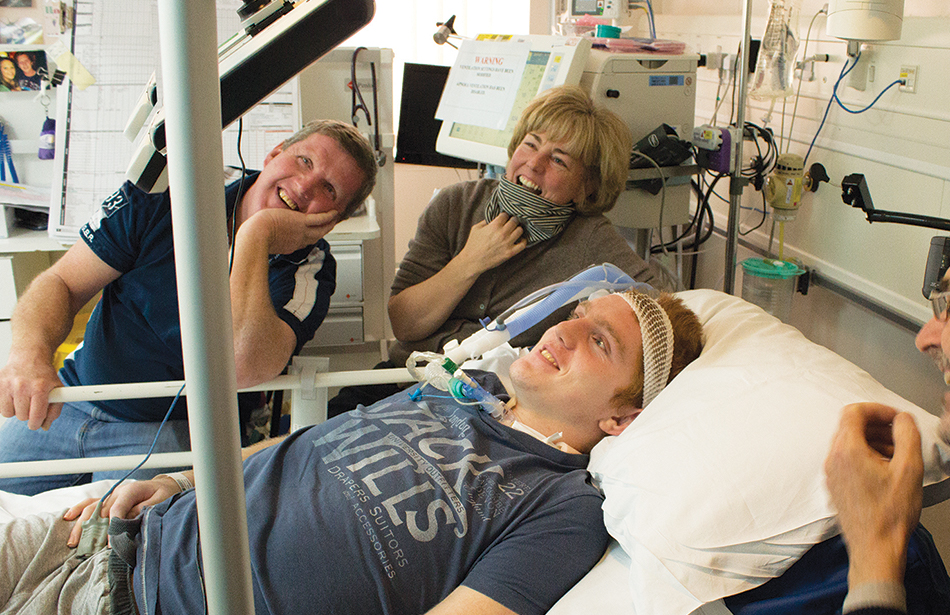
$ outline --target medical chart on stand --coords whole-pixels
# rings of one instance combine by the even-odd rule
[[[435,117],[444,121],[456,122],[465,119],[467,123],[496,130],[504,129],[516,97],[531,47],[529,42],[512,42],[505,40],[500,46],[495,40],[467,40],[462,41],[458,56],[449,74],[449,83],[440,101]]]
[[[553,62],[551,50],[533,50],[528,39],[518,40],[510,35],[481,34],[476,38],[462,41],[456,61],[451,70],[435,117],[449,123],[452,137],[506,149],[512,132],[525,107],[541,92],[554,86],[561,66],[562,54],[554,53]]]
[[[57,162],[56,173],[62,177],[61,190],[55,190],[51,204],[49,234],[68,244],[78,239],[78,231],[98,208],[126,179],[126,171],[133,153],[133,143],[124,135],[124,128],[151,75],[155,73],[161,78],[157,6],[153,0],[74,0],[75,24],[71,44],[71,52],[95,78],[95,84],[81,90],[69,81],[61,87],[69,89],[57,113],[57,121],[67,128],[62,137],[62,154]],[[241,156],[249,169],[259,168],[267,152],[294,132],[296,124],[294,83],[290,82],[244,116],[241,138]],[[218,44],[240,29],[240,20],[236,12],[243,2],[235,0],[217,0]],[[242,163],[237,153],[238,125],[236,121],[223,134],[224,165],[240,167]],[[159,92],[174,84],[160,83]]]

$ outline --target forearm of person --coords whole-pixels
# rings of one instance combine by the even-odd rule
[[[230,290],[237,383],[239,388],[255,385],[276,377],[285,367],[296,345],[296,338],[290,326],[278,317],[271,301],[269,283],[269,257],[267,241],[262,240],[253,232],[239,232],[235,241],[234,258],[230,280]]]
[[[47,270],[33,281],[26,292],[18,301],[11,320],[11,359],[16,357],[20,360],[38,361],[51,364],[56,350],[69,334],[76,314],[85,302],[80,298],[73,297],[68,287],[59,276]]]
[[[894,536],[880,539],[876,544],[858,547],[852,539],[853,556],[848,556],[852,561],[849,570],[849,585],[856,585],[867,583],[902,583],[904,576],[908,541],[906,537],[895,532]]]
[[[68,521],[78,521],[73,527],[66,544],[72,549],[79,544],[83,529],[83,523],[97,513],[103,518],[132,518],[142,513],[145,507],[155,505],[179,493],[195,486],[195,477],[193,469],[184,471],[157,475],[152,480],[132,481],[121,485],[105,499],[101,505],[99,498],[87,498],[68,509],[63,517]],[[280,437],[263,441],[242,450],[242,461],[257,452],[281,442],[285,437]]]
[[[515,612],[496,601],[476,591],[464,586],[459,586],[437,605],[428,611],[425,615],[515,615]]]
[[[842,418],[825,463],[826,482],[848,552],[849,562],[848,582],[849,592],[848,609],[857,602],[855,595],[881,594],[875,601],[858,604],[894,606],[894,598],[903,603],[902,586],[906,564],[906,553],[911,534],[919,521],[922,499],[923,464],[920,435],[912,416],[880,404],[861,403],[848,405],[842,411]],[[885,598],[890,602],[876,602],[880,598]]]
[[[282,442],[287,435],[278,437],[266,439],[241,449],[241,456],[243,462],[254,454]],[[187,470],[180,472],[192,485],[196,485],[194,470]],[[166,477],[169,475],[159,475],[159,477]]]
[[[17,416],[20,420],[27,421],[30,429],[47,428],[59,415],[61,404],[48,404],[49,391],[62,385],[53,364],[54,353],[71,329],[75,315],[99,290],[119,276],[119,272],[105,263],[85,244],[81,242],[76,244],[49,269],[36,278],[18,302],[12,318],[10,355],[6,365],[0,368],[0,415],[7,417]]]
[[[389,301],[388,310],[395,337],[401,341],[418,341],[432,334],[443,325],[483,271],[476,263],[472,263],[460,253],[443,268],[431,277],[392,296]]]

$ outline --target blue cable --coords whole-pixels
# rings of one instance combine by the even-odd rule
[[[142,467],[152,454],[156,445],[162,429],[169,418],[173,410],[185,387],[185,384],[183,384],[174,398],[160,425],[151,445],[144,459],[136,466],[114,484],[101,498],[100,503],[104,502],[122,482],[129,478],[132,474]]]
[[[105,501],[121,483],[127,479],[147,461],[153,452],[162,429],[170,416],[185,386],[184,383],[173,400],[161,423],[150,447],[144,459],[111,487],[98,501],[90,518],[82,522],[82,532],[79,542],[76,546],[76,556],[82,560],[87,558],[105,546],[108,542],[107,533],[111,522],[109,518],[101,518],[100,511]]]
[[[827,104],[822,120],[811,142],[802,163],[806,163],[816,141],[824,125],[831,107],[835,99],[837,88],[845,76],[853,69],[860,57],[860,50],[853,63],[849,68],[847,59],[843,66],[838,78],[833,87],[833,93]]]
[[[648,8],[649,22],[650,34],[652,39],[655,40],[657,39],[655,25],[654,15],[651,0],[646,0],[647,10]]]
[[[896,85],[901,85],[905,82],[899,78],[893,82],[880,92],[872,102],[864,108],[859,110],[853,110],[846,107],[838,97],[836,93],[834,95],[834,99],[839,106],[845,111],[852,114],[859,114],[868,110],[876,104],[883,94]]]
[[[847,59],[838,78],[833,87],[832,95],[829,100],[820,124],[811,142],[804,158],[804,162],[806,163],[816,141],[825,123],[833,103],[837,103],[837,105],[845,111],[852,114],[859,114],[871,109],[886,92],[894,86],[903,84],[903,80],[897,79],[881,91],[869,105],[862,109],[858,110],[852,110],[845,106],[837,95],[838,88],[845,76],[849,74],[857,64],[861,56],[861,52],[859,50],[852,63],[849,68]]]

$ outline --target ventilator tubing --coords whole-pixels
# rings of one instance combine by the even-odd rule
[[[634,287],[649,287],[635,281],[614,265],[607,263],[588,268],[570,279],[544,288],[526,297],[487,326],[460,343],[454,340],[445,345],[444,356],[458,365],[469,359],[477,357],[501,345],[535,325],[559,308],[573,301],[585,298],[599,290],[619,290]]]
[[[505,413],[505,405],[494,396],[489,393],[460,369],[455,372],[454,376],[449,382],[449,390],[453,397],[471,399],[479,403],[484,410],[488,412],[494,418],[499,420],[502,419]]]

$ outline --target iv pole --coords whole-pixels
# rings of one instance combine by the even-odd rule
[[[168,150],[168,171],[171,197],[185,377],[189,391],[188,409],[192,450],[196,452],[195,474],[199,529],[208,611],[212,615],[248,615],[254,612],[244,486],[241,465],[236,385],[227,258],[225,196],[221,173],[223,166],[219,69],[215,36],[216,9],[214,0],[162,0],[158,1],[159,33],[163,83],[174,85],[163,92]]]
[[[742,177],[743,141],[746,107],[751,23],[751,10],[752,0],[746,0],[743,10],[743,35],[737,69],[739,82],[737,108],[737,134],[734,138],[736,143],[733,170],[730,177],[730,199],[726,238],[724,282],[723,291],[729,294],[735,294],[735,281],[736,257],[740,208],[743,189],[748,184],[748,180]]]

